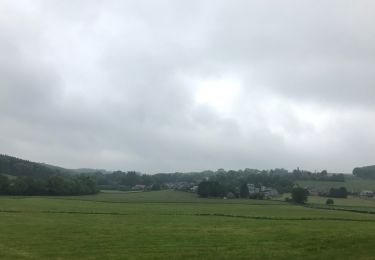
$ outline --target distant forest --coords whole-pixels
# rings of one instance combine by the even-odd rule
[[[225,171],[223,168],[216,171],[209,170],[200,172],[180,173],[160,173],[152,175],[138,173],[133,171],[126,172],[116,171],[110,174],[106,174],[99,172],[94,173],[99,186],[109,189],[128,189],[137,184],[145,185],[157,189],[171,183],[180,183],[184,182],[197,184],[205,180],[216,181],[226,188],[225,190],[231,191],[238,187],[244,183],[251,183],[260,186],[272,187],[278,190],[280,193],[289,192],[297,180],[305,180],[328,181],[344,182],[345,178],[344,174],[329,174],[325,171],[315,173],[298,169],[291,172],[284,169],[260,170],[247,168],[243,170],[233,170]]]
[[[44,164],[29,161],[6,155],[0,155],[0,173],[3,173],[15,176],[26,176],[36,178],[46,178],[50,176],[57,175],[62,175],[67,173],[70,171],[63,168],[51,166]]]
[[[360,167],[354,169],[353,171],[353,175],[354,175],[361,178],[368,179],[375,179],[375,165],[372,166]]]
[[[0,155],[0,194],[17,195],[75,195],[94,194],[100,192],[95,178],[85,175],[72,173],[75,172],[62,168],[28,161],[5,155]]]
[[[226,171],[222,169],[214,171],[209,170],[200,172],[178,173],[160,173],[152,175],[131,171],[124,172],[120,171],[109,172],[102,170],[97,170],[87,169],[77,170],[67,169],[46,164],[38,163],[25,160],[6,155],[0,155],[0,194],[29,195],[70,195],[93,194],[102,189],[130,190],[137,186],[142,186],[146,189],[155,190],[173,187],[183,190],[190,190],[193,185],[197,185],[203,181],[210,181],[218,183],[221,189],[226,192],[239,193],[238,187],[246,183],[251,183],[258,187],[263,186],[275,188],[280,193],[290,192],[296,181],[303,180],[326,181],[344,182],[345,178],[344,174],[331,174],[324,170],[320,172],[312,172],[304,170],[296,169],[291,172],[285,169],[259,170],[255,169],[233,170]],[[354,175],[365,178],[375,178],[375,166],[354,169]]]

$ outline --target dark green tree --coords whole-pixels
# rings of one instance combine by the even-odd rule
[[[307,202],[308,196],[308,190],[301,187],[296,187],[292,189],[292,200],[296,203],[303,204]]]
[[[201,197],[223,197],[225,194],[225,188],[217,182],[215,181],[202,181],[198,186],[198,195]]]
[[[246,183],[243,183],[240,188],[240,197],[243,198],[249,198],[249,191],[248,187]]]
[[[201,182],[198,186],[198,188],[197,192],[200,197],[209,197],[210,195],[210,182],[206,181]]]
[[[9,189],[10,183],[9,179],[4,175],[0,174],[0,194],[7,194]]]
[[[27,181],[27,178],[23,177],[19,177],[14,180],[11,191],[13,195],[26,195],[29,188],[29,185]]]
[[[65,187],[66,187],[65,183],[64,178],[57,176],[52,176],[54,177],[50,177],[47,182],[47,189],[49,194],[54,195],[64,195],[67,193]]]
[[[329,197],[338,198],[347,198],[348,193],[346,188],[345,187],[341,187],[339,188],[331,188],[329,191],[328,197],[329,195]]]

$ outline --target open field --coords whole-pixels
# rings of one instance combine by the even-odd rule
[[[333,188],[346,187],[349,192],[359,192],[363,190],[375,190],[375,180],[363,179],[358,178],[354,177],[346,177],[345,182],[341,182],[319,181],[297,181],[298,184],[302,187],[306,187],[306,186],[318,188],[318,189],[323,191],[327,191],[331,188]]]
[[[373,244],[375,237],[375,215],[343,211],[311,208],[289,204],[279,201],[201,199],[190,193],[166,191],[140,193],[108,192],[90,196],[64,197],[0,197],[0,259],[7,259],[184,259],[188,258],[221,259],[296,259],[300,258],[313,259],[374,259],[375,251]],[[344,201],[335,201],[336,205],[375,208],[373,201],[351,200]],[[310,201],[315,205],[322,205],[325,203],[314,197]]]

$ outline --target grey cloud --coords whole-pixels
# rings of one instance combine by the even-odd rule
[[[0,117],[3,126],[0,130],[1,152],[69,167],[93,167],[115,169],[134,169],[147,172],[256,167],[261,168],[285,167],[291,169],[298,166],[313,170],[350,171],[354,166],[372,163],[374,131],[373,116],[374,77],[375,33],[372,25],[374,18],[370,11],[374,4],[370,1],[191,1],[183,3],[172,1],[26,1],[22,2],[4,1],[0,4]],[[241,89],[225,107],[199,103],[196,97],[200,82],[211,79],[224,79],[229,76],[241,81]]]

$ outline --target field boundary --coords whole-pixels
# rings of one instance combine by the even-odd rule
[[[343,218],[337,218],[315,217],[311,217],[289,218],[278,217],[256,216],[234,215],[229,214],[211,213],[204,213],[184,214],[169,213],[165,214],[152,214],[150,215],[169,216],[185,216],[208,217],[216,217],[237,218],[253,220],[259,220],[282,221],[338,221],[361,222],[375,222],[375,219],[365,219]],[[139,214],[124,213],[118,212],[97,212],[75,211],[31,211],[9,210],[0,210],[0,213],[4,213],[35,214],[39,213],[44,214],[68,214],[91,215],[103,215],[126,216],[138,216]]]
[[[249,205],[254,206],[258,205],[261,206],[274,205],[272,206],[279,205],[283,205],[281,206],[287,205],[289,206],[292,205],[283,201],[275,200],[271,200],[271,202],[265,203],[248,203],[234,202],[214,201],[201,201],[203,202],[197,201],[198,202],[190,201],[116,201],[98,200],[82,199],[51,197],[29,196],[27,197],[24,196],[20,197],[2,197],[8,199],[43,199],[60,200],[90,202],[102,203],[121,204],[205,204],[209,203],[212,204],[235,205]],[[243,201],[249,201],[251,199]],[[0,199],[2,198],[0,195]]]
[[[368,214],[375,214],[375,211],[371,211],[356,209],[342,208],[332,207],[332,208],[316,205],[302,205],[307,208],[317,209],[328,210],[339,211],[343,211],[355,213]],[[347,207],[351,207],[353,206],[349,206]],[[353,207],[355,207],[354,205]]]

